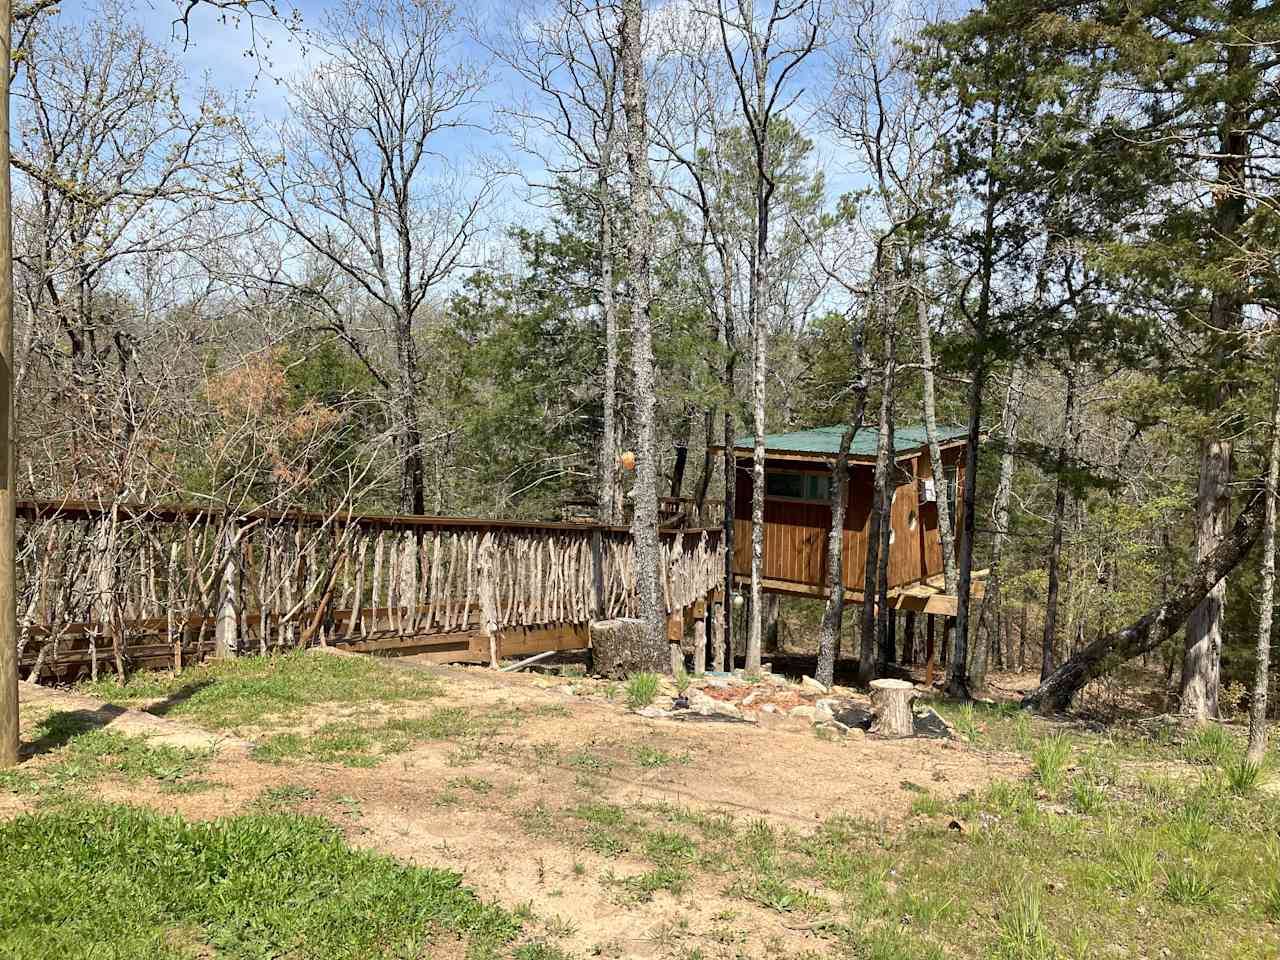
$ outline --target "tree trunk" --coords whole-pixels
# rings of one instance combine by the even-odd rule
[[[623,0],[621,34],[626,124],[626,153],[630,177],[630,197],[633,221],[628,237],[628,279],[631,296],[632,357],[634,376],[637,455],[632,532],[635,554],[635,578],[639,615],[655,644],[665,644],[665,605],[660,581],[657,497],[658,471],[655,431],[656,390],[650,314],[653,237],[647,126],[647,97],[641,27],[642,0]]]
[[[1171,638],[1208,594],[1249,552],[1264,526],[1266,494],[1260,489],[1255,491],[1247,507],[1237,519],[1231,531],[1210,554],[1199,562],[1193,572],[1172,590],[1166,600],[1132,624],[1093,641],[1060,666],[1022,701],[1023,707],[1052,711],[1065,709],[1077,692],[1089,682]]]
[[[670,675],[672,668],[669,646],[665,634],[655,642],[652,633],[642,621],[635,619],[614,619],[590,623],[593,671],[598,675],[622,681],[639,671]]]
[[[931,467],[935,491],[939,491],[935,497],[938,516],[944,574],[944,588],[946,594],[954,596],[957,588],[956,558],[953,519],[950,515],[950,504],[945,489],[946,479],[943,467],[937,426],[931,333],[927,305],[921,286],[925,280],[922,267],[916,293],[918,330],[923,372],[922,402]]]
[[[877,679],[872,681],[870,687],[871,709],[873,720],[869,732],[887,738],[904,738],[914,736],[914,725],[911,704],[916,695],[914,685],[906,681],[894,679]]]
[[[597,188],[600,212],[599,241],[600,296],[605,328],[605,362],[603,375],[602,428],[599,457],[598,498],[597,514],[601,523],[612,525],[618,520],[615,512],[617,480],[617,446],[615,416],[617,403],[618,339],[617,313],[614,294],[613,247],[613,230],[609,189],[613,133],[611,128],[600,159]],[[612,97],[606,92],[607,102],[612,103]]]
[[[724,507],[723,518],[724,563],[724,611],[722,637],[722,646],[725,669],[732,670],[734,665],[733,650],[734,629],[733,614],[737,463],[735,449],[734,413],[736,393],[736,336],[732,297],[732,261],[726,248],[718,247],[721,261],[721,295],[725,352],[724,382],[725,402],[723,421],[723,466]]]
[[[1219,716],[1218,693],[1226,585],[1219,582],[1188,618],[1184,642],[1180,713],[1185,717],[1200,722]],[[1237,249],[1243,244],[1240,235],[1246,212],[1245,176],[1250,153],[1249,137],[1253,122],[1249,115],[1247,86],[1240,85],[1234,99],[1225,104],[1217,162],[1217,183],[1213,191],[1214,221],[1211,234],[1215,241]],[[1226,430],[1223,435],[1202,442],[1196,524],[1196,554],[1198,560],[1211,554],[1230,525],[1232,463],[1233,445]],[[1232,291],[1216,290],[1211,300],[1208,321],[1208,336],[1214,339],[1213,358],[1220,376],[1208,413],[1216,419],[1236,388],[1231,373],[1240,344],[1238,334],[1243,317],[1240,300]],[[1253,49],[1251,44],[1228,45],[1224,64],[1226,76],[1248,76]]]
[[[868,385],[865,346],[865,320],[855,329],[854,350],[860,378],[854,384],[855,400],[853,414],[842,433],[836,460],[832,470],[830,497],[831,516],[826,547],[827,597],[820,634],[815,679],[829,687],[834,681],[834,668],[839,652],[844,610],[843,536],[848,500],[848,450],[864,420]]]
[[[1226,598],[1226,583],[1218,582],[1187,619],[1182,670],[1180,713],[1185,717],[1202,722],[1218,715],[1218,689],[1223,618]],[[1196,555],[1198,561],[1210,553],[1220,541],[1229,521],[1232,442],[1213,438],[1202,443],[1196,522]]]
[[[1041,681],[1047,679],[1054,669],[1056,636],[1060,586],[1060,571],[1067,487],[1065,476],[1068,460],[1071,454],[1071,439],[1074,430],[1076,381],[1073,369],[1066,370],[1066,390],[1064,406],[1064,428],[1058,446],[1051,546],[1048,561],[1048,585],[1046,597],[1042,651]]]
[[[885,476],[889,468],[890,452],[889,418],[890,414],[890,394],[886,382],[882,387],[878,429],[877,458],[873,481],[873,502],[868,520],[867,541],[867,554],[864,572],[862,616],[858,672],[858,683],[865,685],[875,678],[877,651],[877,614],[875,600],[877,595],[880,569],[881,525],[885,511],[881,502],[885,487]]]
[[[16,610],[17,600],[16,565],[15,469],[16,453],[12,380],[14,368],[13,321],[12,205],[10,183],[10,138],[9,101],[11,13],[9,0],[0,0],[0,134],[0,404],[0,508],[0,768],[17,764],[19,739],[18,667]]]
[[[1008,541],[1009,503],[1011,498],[1014,462],[1012,447],[1022,402],[1026,375],[1025,367],[1020,362],[1014,366],[1006,393],[1001,427],[1002,451],[999,476],[993,508],[993,517],[995,524],[989,575],[981,608],[980,623],[987,623],[989,616],[997,624],[994,633],[997,645],[1001,642],[1000,623],[1008,618],[1001,618],[1001,565],[1004,548]],[[975,649],[970,677],[973,690],[985,690],[987,667],[986,644]],[[1007,659],[1012,662],[1011,652]]]
[[[963,522],[960,543],[957,588],[957,612],[952,628],[953,639],[948,668],[948,696],[959,699],[970,699],[970,693],[967,672],[969,613],[974,548],[977,459],[984,384],[986,375],[986,359],[979,354],[974,366],[970,388],[968,429],[962,502]]]
[[[1268,462],[1265,495],[1266,500],[1262,536],[1262,578],[1254,681],[1250,705],[1247,759],[1252,763],[1260,765],[1265,757],[1267,742],[1266,720],[1269,682],[1271,636],[1274,610],[1277,498],[1280,494],[1280,363],[1276,363],[1272,403],[1271,444]]]

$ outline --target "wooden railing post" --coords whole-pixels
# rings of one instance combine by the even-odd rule
[[[215,656],[223,658],[236,656],[239,649],[239,552],[236,548],[236,525],[228,522],[224,535],[224,561],[216,620],[215,635]]]
[[[708,605],[703,599],[694,604],[694,675],[704,674],[706,669],[706,656],[707,634],[706,625]]]
[[[499,662],[499,634],[494,534],[489,530],[483,536],[479,551],[478,592],[482,618],[483,630],[489,641],[490,667],[497,669]]]
[[[605,593],[604,576],[603,531],[598,527],[592,530],[591,539],[592,577],[592,619],[601,620],[605,618]]]

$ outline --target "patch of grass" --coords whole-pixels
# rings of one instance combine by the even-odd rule
[[[1058,960],[1058,950],[1043,920],[1039,891],[1029,882],[1025,882],[1006,894],[1004,908],[998,919],[998,939],[993,956],[999,960]]]
[[[1280,876],[1274,879],[1263,889],[1261,904],[1263,915],[1273,923],[1280,923]]]
[[[38,738],[63,743],[55,752],[53,762],[31,771],[21,771],[29,787],[37,790],[46,785],[59,789],[85,788],[104,778],[114,776],[133,782],[150,780],[174,787],[204,768],[212,755],[210,751],[200,751],[159,743],[153,744],[143,737],[95,727],[76,714],[53,713],[40,722],[35,731]]]
[[[1072,780],[1072,793],[1071,800],[1073,808],[1079,813],[1088,816],[1094,816],[1101,812],[1106,807],[1106,796],[1104,791],[1090,779],[1085,777],[1079,777]]]
[[[641,672],[631,675],[628,679],[625,686],[627,706],[633,709],[639,709],[651,705],[656,698],[661,680],[657,674],[648,672]]]
[[[353,703],[414,701],[435,698],[442,690],[441,680],[422,672],[394,668],[372,658],[335,656],[298,651],[264,657],[256,656],[210,661],[186,669],[180,674],[153,672],[134,674],[123,687],[106,678],[79,686],[78,691],[113,703],[131,705],[160,700],[149,708],[160,715],[184,718],[209,729],[228,730],[295,715],[311,704],[331,702]]]
[[[1162,896],[1170,902],[1181,906],[1209,908],[1215,906],[1219,900],[1215,881],[1212,875],[1204,868],[1192,864],[1184,867],[1166,871],[1166,882]]]
[[[276,810],[292,808],[306,801],[314,799],[319,795],[314,789],[294,784],[284,784],[264,789],[255,800],[256,805],[266,810]]]
[[[1065,784],[1067,764],[1071,755],[1071,743],[1064,734],[1056,734],[1043,739],[1032,751],[1032,764],[1034,773],[1046,792],[1053,796],[1057,795]]]
[[[453,872],[400,865],[390,858],[348,847],[333,827],[313,818],[257,814],[199,823],[126,807],[73,804],[51,812],[21,816],[0,825],[0,921],[6,954],[33,960],[167,960],[194,956],[332,958],[342,960],[434,955],[437,943],[463,937],[473,957],[507,955],[521,925],[511,914],[480,902]]]
[[[953,723],[958,733],[971,743],[975,743],[979,739],[980,732],[973,704],[965,703],[954,715]]]
[[[638,745],[632,751],[635,761],[639,766],[647,768],[659,768],[676,764],[688,763],[690,758],[687,754],[676,755],[663,750],[645,745]]]
[[[1250,796],[1267,781],[1267,771],[1264,763],[1250,761],[1246,756],[1231,756],[1221,766],[1222,773],[1228,789],[1237,796]]]
[[[1119,839],[1110,856],[1111,866],[1109,872],[1112,884],[1119,891],[1130,896],[1140,896],[1148,893],[1153,884],[1156,862],[1156,852],[1153,847],[1143,842],[1142,838],[1129,837]]]
[[[564,764],[569,767],[594,773],[607,772],[617,764],[611,758],[605,757],[591,751],[583,749],[573,752],[565,757]]]
[[[690,676],[682,666],[676,673],[674,679],[674,683],[677,693],[681,695],[685,694],[691,685],[692,681]]]
[[[1209,723],[1193,730],[1182,745],[1181,753],[1186,762],[1215,766],[1222,766],[1236,750],[1235,737],[1223,726],[1216,723]]]

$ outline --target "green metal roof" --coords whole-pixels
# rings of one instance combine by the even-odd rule
[[[844,425],[835,425],[785,433],[765,435],[766,451],[773,453],[798,453],[836,457]],[[926,446],[928,441],[924,425],[898,425],[894,431],[894,447],[897,454],[906,453]],[[849,454],[855,457],[875,457],[878,433],[877,427],[864,427],[856,433],[849,447]],[[967,429],[962,427],[938,426],[938,441],[943,444],[966,437]],[[755,443],[752,435],[735,438],[735,449],[751,449]]]

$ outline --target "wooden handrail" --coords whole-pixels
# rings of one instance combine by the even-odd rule
[[[291,510],[275,511],[257,509],[241,512],[230,512],[233,518],[242,522],[258,520],[288,522],[309,526],[335,522],[373,528],[381,527],[434,529],[449,528],[508,530],[544,530],[565,532],[631,534],[628,526],[556,521],[530,521],[423,515],[401,515]],[[227,509],[175,504],[151,505],[127,502],[38,499],[17,500],[17,516],[25,520],[97,519],[115,512],[119,520],[149,520],[159,522],[174,522],[221,518],[228,515]],[[718,535],[723,531],[719,526],[660,531],[663,536]]]

